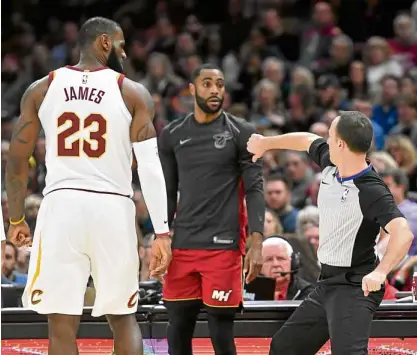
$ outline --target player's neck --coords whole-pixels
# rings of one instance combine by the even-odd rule
[[[76,67],[82,68],[80,69],[93,70],[98,69],[103,67],[107,65],[99,59],[94,55],[91,53],[85,52],[87,53],[83,53],[80,55],[80,59]]]
[[[208,114],[201,110],[200,108],[196,107],[194,111],[194,116],[196,121],[201,124],[211,123],[213,121],[218,117],[219,117],[222,112],[222,110],[221,110],[218,112],[212,114]]]
[[[338,170],[338,174],[341,178],[353,176],[359,173],[364,170],[369,166],[367,162],[364,158],[363,156],[360,156],[352,154],[352,156],[348,157],[345,158],[341,164],[337,166]]]

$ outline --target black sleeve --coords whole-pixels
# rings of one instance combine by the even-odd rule
[[[248,215],[249,232],[252,233],[257,232],[263,234],[264,227],[265,207],[265,203],[263,183],[263,160],[259,159],[256,163],[252,163],[252,154],[247,151],[247,142],[252,134],[256,132],[254,126],[246,122],[240,126],[239,141],[239,165],[245,192]]]
[[[377,222],[386,232],[385,227],[391,220],[400,217],[404,217],[397,207],[395,203],[392,195],[388,188],[375,172],[365,175],[355,180],[355,183],[359,190],[359,199],[362,212],[365,218]]]
[[[330,160],[329,147],[325,139],[321,138],[317,138],[310,146],[309,151],[309,155],[312,160],[319,166],[321,170],[323,170],[327,167],[333,165]]]
[[[171,228],[174,217],[176,211],[177,203],[178,181],[178,177],[177,164],[172,144],[172,137],[170,133],[169,127],[168,126],[163,129],[158,139],[159,156],[164,174],[166,186],[167,193],[168,207],[168,223]]]

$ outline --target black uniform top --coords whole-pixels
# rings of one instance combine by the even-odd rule
[[[199,124],[192,114],[171,123],[164,128],[159,138],[159,153],[165,177],[168,197],[168,222],[171,227],[176,212],[172,249],[244,249],[245,229],[244,215],[246,211],[243,200],[246,196],[249,232],[263,232],[265,207],[263,185],[263,161],[253,162],[246,146],[248,139],[255,130],[253,126],[244,120],[223,112],[213,121],[206,124]],[[177,207],[177,193],[179,189],[179,202]]]

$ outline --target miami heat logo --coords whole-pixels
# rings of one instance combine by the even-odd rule
[[[41,302],[41,296],[43,293],[43,291],[38,289],[36,289],[32,291],[31,296],[31,302],[34,306],[35,305]]]
[[[227,141],[232,139],[232,136],[229,131],[225,131],[222,133],[216,134],[213,136],[215,149],[216,148],[219,149],[223,149],[226,145]]]

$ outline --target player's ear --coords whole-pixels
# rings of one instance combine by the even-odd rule
[[[193,83],[189,83],[189,90],[192,96],[195,96],[195,85]]]
[[[110,36],[107,34],[102,34],[99,41],[102,48],[106,53],[110,52],[112,47],[112,42]]]

